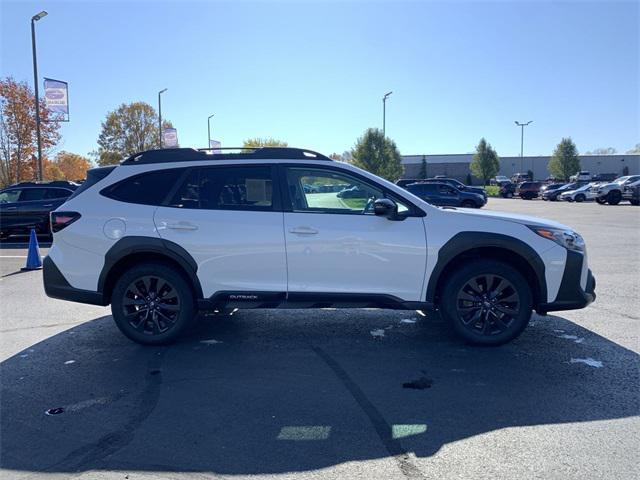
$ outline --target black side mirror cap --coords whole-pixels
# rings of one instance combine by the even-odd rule
[[[387,198],[379,198],[374,201],[374,212],[376,216],[383,216],[393,220],[397,216],[397,212],[398,208],[396,203],[391,200]]]

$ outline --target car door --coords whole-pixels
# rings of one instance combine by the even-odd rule
[[[398,203],[401,221],[373,215],[373,201],[384,196],[398,200],[378,186],[364,178],[334,167],[288,165],[282,168],[284,199],[284,221],[289,295],[291,299],[297,294],[347,294],[390,295],[409,301],[420,301],[426,262],[426,238],[422,217],[408,204]],[[338,187],[356,186],[367,194],[356,198],[341,198],[335,191],[324,193],[311,193],[302,187],[306,184],[332,184]]]
[[[443,185],[438,185],[438,193],[440,201],[440,205],[449,206],[459,206],[460,202],[460,193],[456,188],[445,184],[441,184]]]
[[[25,189],[22,195],[19,210],[19,216],[26,227],[31,228],[35,228],[41,232],[48,232],[49,218],[49,213],[57,208],[73,193],[68,189],[48,187],[50,188],[37,188]]]
[[[273,167],[269,165],[244,165],[205,166],[190,169],[167,204],[156,209],[154,219],[157,230],[162,238],[174,242],[186,250],[194,259],[199,267],[197,273],[205,296],[239,294],[243,292],[278,292],[283,298],[286,291],[286,262],[282,212]]]
[[[5,190],[0,195],[0,232],[4,232],[14,227],[18,219],[18,214],[19,200],[22,190],[14,188]]]

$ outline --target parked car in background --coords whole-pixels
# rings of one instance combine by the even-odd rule
[[[411,184],[406,186],[405,189],[423,200],[435,206],[447,206],[471,208],[482,208],[486,203],[486,198],[480,194],[459,189],[446,183],[425,182]]]
[[[511,178],[512,183],[516,184],[516,185],[525,181],[527,181],[532,180],[528,174],[529,173],[515,173]]]
[[[337,193],[337,198],[368,198],[369,192],[356,185],[345,189]]]
[[[623,199],[628,200],[631,204],[636,206],[640,204],[640,180],[632,183],[625,186],[623,192]]]
[[[73,182],[63,181],[55,181],[51,182],[24,182],[13,185],[0,191],[0,238],[6,238],[12,235],[27,235],[32,228],[39,234],[50,234],[50,228],[49,213],[59,207],[72,195],[79,185]]]
[[[550,196],[554,197],[546,192],[554,192],[559,189],[565,185],[565,183],[549,183],[551,184],[546,184],[541,187],[540,191],[540,195],[543,200],[549,200]],[[555,200],[555,198],[552,199]]]
[[[408,185],[413,183],[417,183],[426,180],[424,179],[400,179],[395,182],[399,187],[405,188]]]
[[[515,194],[516,184],[510,182],[510,183],[503,184],[500,188],[499,193],[501,197],[506,198],[512,198]]]
[[[608,183],[614,181],[618,176],[618,174],[614,173],[598,173],[600,174],[595,174],[592,178],[593,183],[594,182],[606,182]]]
[[[560,200],[571,202],[583,202],[587,200],[594,200],[596,195],[591,189],[593,185],[591,182],[587,184],[583,185],[578,188],[564,191],[560,195]]]
[[[519,196],[523,199],[528,200],[538,197],[542,184],[541,182],[533,182],[527,181],[521,183],[516,187],[515,191],[515,195]]]
[[[588,171],[578,171],[580,172],[576,172],[576,174],[570,177],[570,181],[574,182],[581,181],[591,181],[592,177],[590,172]]]
[[[575,190],[587,184],[587,182],[572,182],[570,183],[558,184],[554,184],[551,186],[549,186],[545,189],[541,189],[541,198],[544,200],[554,201],[559,200],[559,196],[563,193],[568,191]]]
[[[473,193],[481,195],[486,200],[487,196],[486,192],[484,188],[478,187],[469,186],[455,179],[442,176],[436,176],[436,177],[423,180],[420,181],[420,183],[445,183],[454,187],[461,191],[468,193]]]
[[[601,204],[609,203],[611,205],[617,205],[623,198],[623,191],[626,186],[634,183],[640,179],[640,175],[633,175],[631,176],[624,176],[620,177],[613,182],[601,184],[592,187],[592,191],[596,192],[596,201]]]
[[[501,186],[508,183],[511,183],[511,181],[508,177],[501,175],[497,175],[497,176],[491,179],[490,180],[490,184],[493,185]]]

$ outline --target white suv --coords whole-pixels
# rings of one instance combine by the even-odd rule
[[[140,153],[115,166],[91,170],[87,180],[64,205],[51,214],[54,242],[44,262],[44,287],[50,297],[111,307],[116,324],[129,339],[146,344],[170,343],[192,323],[198,309],[269,308],[373,307],[399,309],[439,310],[463,338],[472,343],[495,345],[510,341],[524,330],[532,313],[582,308],[595,300],[595,280],[588,268],[583,238],[561,224],[535,218],[466,209],[434,207],[396,185],[346,163],[335,162],[320,154],[300,149],[262,148],[234,153],[212,153],[191,149],[156,150]]]

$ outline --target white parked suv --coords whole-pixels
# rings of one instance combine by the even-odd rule
[[[185,148],[142,152],[127,159],[117,166],[93,169],[77,192],[51,216],[54,241],[44,262],[44,288],[50,297],[111,307],[115,323],[128,338],[147,345],[172,342],[189,326],[199,309],[264,308],[376,307],[398,309],[439,310],[463,339],[476,344],[498,345],[517,337],[527,325],[533,310],[540,312],[583,308],[595,299],[595,281],[588,267],[583,238],[566,226],[537,218],[468,209],[434,207],[394,184],[355,167],[303,149],[262,148],[231,153],[214,153]],[[347,189],[351,195],[338,195]]]

